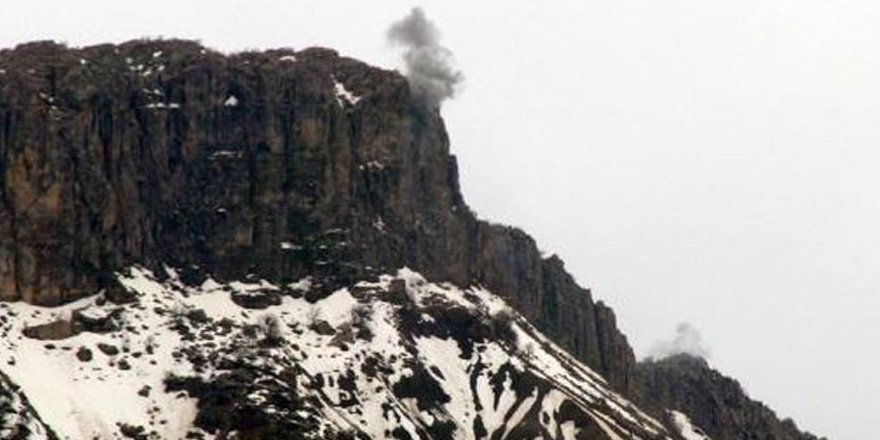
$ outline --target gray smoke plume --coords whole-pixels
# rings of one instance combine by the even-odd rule
[[[398,45],[403,48],[402,58],[405,64],[407,78],[414,93],[427,101],[429,105],[438,108],[445,99],[453,97],[456,91],[456,87],[463,79],[462,73],[453,67],[451,51],[439,44],[440,33],[434,24],[426,18],[421,8],[413,8],[407,16],[391,25],[387,32],[387,37],[390,43]]]
[[[676,327],[676,334],[674,339],[655,343],[648,356],[656,359],[660,359],[679,354],[688,354],[695,357],[708,358],[710,353],[704,344],[700,333],[692,324],[685,322],[681,322]]]

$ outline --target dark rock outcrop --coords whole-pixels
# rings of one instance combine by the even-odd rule
[[[684,354],[680,354],[659,360],[647,360],[638,363],[633,398],[644,409],[652,411],[661,421],[666,410],[676,410],[687,414],[690,419],[713,439],[736,440],[819,440],[816,436],[799,430],[791,419],[780,420],[772,410],[765,405],[748,397],[738,382],[712,369],[705,360]]]
[[[397,73],[370,67],[326,49],[284,50],[223,55],[186,41],[138,41],[73,50],[50,42],[30,43],[0,53],[0,297],[42,304],[59,304],[112,287],[110,273],[136,263],[161,271],[164,264],[229,280],[253,275],[284,284],[309,274],[328,289],[356,279],[407,265],[435,280],[482,284],[505,298],[547,334],[608,378],[621,391],[631,387],[634,359],[624,336],[616,328],[613,313],[575,283],[558,258],[542,258],[533,239],[520,230],[478,221],[460,196],[456,163],[440,115],[413,99],[405,79]],[[356,100],[337,92],[344,88],[360,99]]]
[[[25,328],[23,334],[29,338],[41,340],[62,340],[73,336],[79,332],[79,330],[73,321],[61,319],[48,323]]]

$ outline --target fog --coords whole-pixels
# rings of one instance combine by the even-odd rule
[[[616,309],[619,323],[640,355],[648,355],[653,345],[674,337],[677,323],[687,322],[699,329],[713,366],[740,380],[749,393],[815,433],[841,439],[873,439],[880,407],[880,270],[880,132],[878,98],[880,91],[880,3],[864,0],[830,2],[813,0],[673,1],[596,0],[587,2],[521,0],[476,2],[425,1],[421,5],[440,30],[468,81],[442,109],[460,163],[465,198],[483,218],[521,226],[535,236],[542,250],[559,254],[579,281]],[[363,2],[255,0],[218,2],[157,0],[149,2],[4,0],[0,10],[0,46],[52,37],[77,45],[158,35],[194,38],[221,50],[324,45],[377,65],[402,68],[399,48],[386,43],[386,28],[418,5],[401,1]]]

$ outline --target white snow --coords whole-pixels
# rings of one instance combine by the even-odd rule
[[[566,421],[560,425],[560,430],[562,434],[564,439],[571,439],[573,440],[577,438],[577,434],[579,433],[579,429],[578,429],[573,421]]]
[[[20,318],[13,320],[8,332],[14,336],[0,343],[0,357],[15,361],[4,366],[4,370],[23,390],[48,425],[64,438],[71,439],[94,438],[114,438],[118,422],[147,426],[151,418],[151,407],[159,407],[166,424],[152,427],[164,438],[181,438],[190,427],[195,414],[195,401],[188,398],[162,393],[166,370],[151,367],[144,357],[136,359],[124,353],[108,357],[95,346],[102,341],[120,347],[128,345],[131,351],[143,350],[148,337],[155,345],[154,360],[164,368],[179,373],[188,373],[190,369],[172,358],[171,351],[179,342],[176,334],[161,330],[164,324],[158,315],[144,311],[137,314],[137,323],[150,329],[136,335],[129,333],[127,341],[117,335],[102,335],[84,332],[55,344],[59,347],[50,351],[46,347],[46,342],[25,338],[20,334],[25,326],[43,322],[38,317],[50,314],[48,309],[21,303],[11,303],[3,312],[7,314],[14,313]],[[95,298],[88,298],[61,307],[51,312],[67,312],[84,307],[94,307]],[[93,359],[89,362],[80,362],[74,354],[79,347],[87,347],[92,351]],[[122,357],[132,364],[132,369],[124,371],[115,366]],[[137,392],[147,385],[152,391],[149,398],[140,397]],[[147,281],[139,276],[130,283],[143,286]]]
[[[382,162],[376,160],[372,160],[360,166],[359,165],[359,169],[367,169],[371,170],[378,171],[384,170],[385,166]]]
[[[697,426],[693,424],[688,416],[680,411],[670,410],[669,413],[672,417],[673,422],[681,435],[686,440],[711,440],[711,438],[704,434]]]
[[[234,95],[230,95],[224,102],[224,106],[229,107],[237,107],[239,104],[239,100]]]
[[[346,89],[345,85],[337,80],[335,77],[331,77],[334,83],[334,88],[337,102],[340,108],[344,107],[344,103],[347,103],[351,105],[356,105],[360,98],[360,97],[353,94],[353,93]]]
[[[504,439],[528,414],[545,413],[539,420],[548,430],[573,439],[578,433],[574,422],[559,419],[559,407],[567,402],[594,419],[614,440],[624,421],[642,426],[646,432],[661,433],[660,425],[610,390],[596,374],[544,338],[501,299],[483,288],[462,289],[450,284],[432,283],[407,267],[373,281],[358,282],[355,287],[339,289],[314,302],[295,296],[282,296],[281,304],[264,310],[245,310],[232,301],[232,295],[255,295],[283,290],[266,280],[221,282],[209,277],[198,287],[185,286],[174,269],[166,268],[167,280],[161,281],[146,269],[134,267],[118,277],[122,285],[139,296],[136,305],[98,305],[99,295],[50,310],[22,303],[0,304],[0,316],[14,317],[0,328],[10,336],[0,341],[0,361],[15,360],[3,369],[18,383],[45,421],[65,439],[119,438],[117,422],[156,430],[160,438],[179,439],[192,429],[197,403],[185,394],[164,392],[166,374],[195,375],[209,380],[220,371],[212,364],[197,368],[177,352],[183,347],[200,348],[199,341],[184,340],[171,326],[194,310],[201,310],[211,323],[226,319],[238,328],[257,324],[270,315],[278,318],[284,343],[268,357],[258,357],[254,362],[280,372],[284,365],[296,365],[302,373],[297,382],[297,392],[312,397],[313,407],[305,408],[303,415],[316,414],[321,422],[316,439],[331,429],[355,426],[373,438],[384,438],[386,433],[398,427],[417,439],[420,431],[436,422],[453,421],[458,427],[456,438],[472,439],[477,416],[490,433],[499,431]],[[463,308],[487,320],[499,313],[511,313],[517,342],[492,341],[476,342],[467,354],[453,338],[410,335],[400,326],[403,307],[415,307],[416,326],[440,325],[443,315],[432,315],[438,306]],[[60,341],[38,341],[22,337],[24,327],[69,317],[75,309],[93,319],[105,318],[118,308],[121,321],[138,331],[82,333]],[[395,397],[394,384],[415,374],[429,374],[450,398],[441,408],[419,409],[416,399]],[[242,339],[240,331],[213,334],[211,343],[242,353],[255,350],[253,340]],[[518,396],[513,378],[528,374],[553,386],[548,390],[535,387]],[[408,305],[391,302],[388,292],[393,280],[405,281]],[[265,412],[277,415],[286,409],[272,406],[263,390],[251,393],[248,399],[269,406]],[[285,286],[287,291],[308,292],[316,283],[310,276]],[[121,352],[109,357],[97,348],[98,343],[114,344]],[[92,350],[93,360],[84,363],[75,356],[80,346]],[[369,358],[383,373],[371,376],[362,371]],[[315,330],[321,321],[333,329],[333,334]],[[137,393],[146,385],[151,389],[147,398]],[[357,336],[358,329],[368,329],[370,338]],[[117,368],[123,359],[132,366],[127,370]],[[313,388],[320,382],[324,384],[317,393]],[[344,404],[354,398],[358,405]],[[353,381],[353,389],[342,384]],[[47,349],[48,342],[57,348]]]
[[[219,150],[212,153],[210,157],[211,159],[224,158],[242,158],[244,153],[240,151],[224,150]]]
[[[182,106],[178,103],[173,102],[169,103],[165,103],[159,102],[161,103],[151,103],[146,105],[146,108],[155,109],[178,109]]]
[[[295,244],[291,242],[286,242],[286,241],[280,243],[280,248],[283,250],[298,250],[302,249],[302,246]]]
[[[279,58],[280,61],[295,62],[297,61],[297,58],[293,55],[284,55]]]
[[[310,290],[312,285],[312,281],[310,277],[306,277],[295,282],[287,284],[287,287],[292,290],[302,291],[306,291]]]
[[[9,381],[0,373],[0,388],[4,395],[0,396],[0,406],[4,407],[5,413],[0,420],[0,438],[6,439],[21,438],[21,434],[18,430],[20,426],[24,426],[29,432],[29,436],[25,437],[29,440],[46,440],[50,439],[47,429],[30,408],[20,392],[15,390],[15,385],[7,382]]]

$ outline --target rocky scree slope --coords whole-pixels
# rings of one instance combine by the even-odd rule
[[[410,266],[432,281],[447,281],[460,286],[480,286],[497,294],[540,332],[605,378],[610,388],[629,396],[645,396],[642,401],[676,433],[686,416],[665,417],[677,401],[653,401],[641,383],[654,364],[636,365],[632,351],[616,325],[613,312],[574,282],[557,257],[543,258],[532,239],[522,231],[477,220],[460,196],[456,165],[440,115],[412,95],[404,77],[340,56],[328,49],[280,50],[223,55],[188,41],[137,41],[75,49],[49,42],[29,43],[0,53],[0,298],[42,306],[72,305],[98,294],[112,303],[138,302],[138,291],[122,284],[116,273],[141,264],[159,283],[176,278],[186,285],[199,286],[209,278],[220,283],[257,278],[275,286],[286,286],[308,277],[307,302],[321,301],[341,289]],[[101,329],[92,319],[80,317],[29,330],[28,338],[69,337]],[[178,385],[195,394],[208,392],[188,381]],[[668,375],[668,385],[682,378]]]

